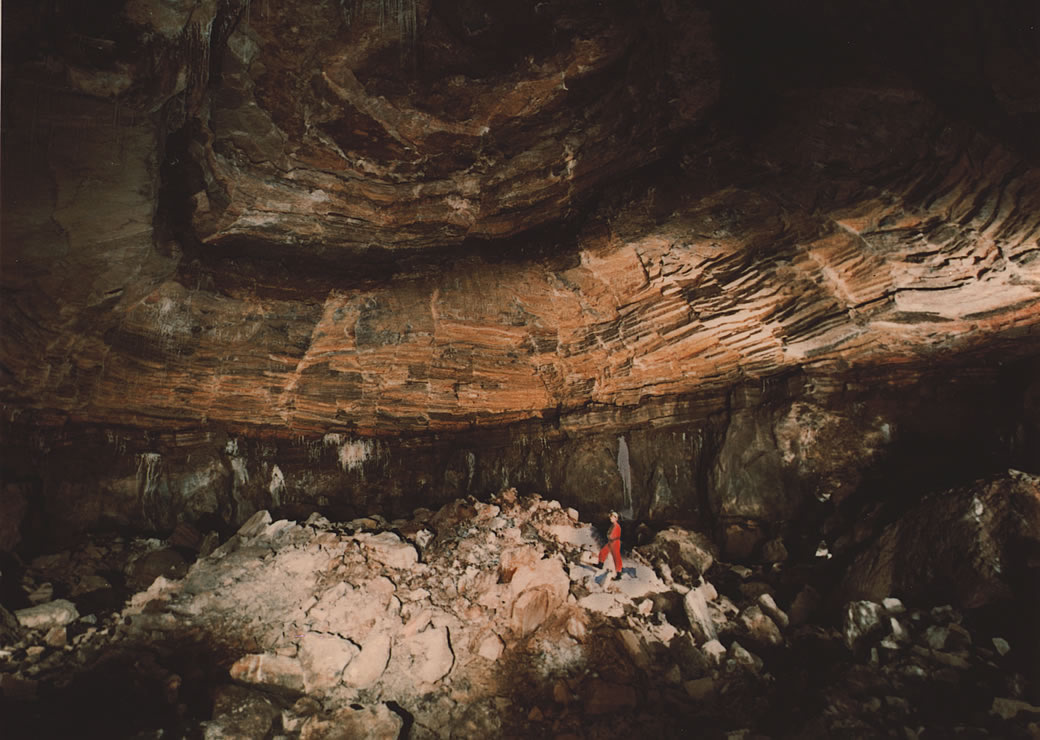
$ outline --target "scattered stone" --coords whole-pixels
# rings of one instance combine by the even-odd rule
[[[700,646],[702,652],[709,660],[713,665],[717,666],[721,665],[727,652],[725,646],[716,639],[708,642]]]
[[[583,642],[586,635],[586,626],[584,620],[577,615],[573,615],[567,619],[566,632],[573,638],[579,642]]]
[[[738,666],[757,672],[762,668],[763,662],[760,658],[749,651],[734,640],[731,644],[727,652],[728,657]]]
[[[55,626],[48,630],[43,640],[48,646],[58,648],[64,647],[67,643],[67,632],[65,626]]]
[[[949,633],[949,631],[946,627],[938,625],[931,625],[925,631],[923,637],[925,644],[935,650],[941,650],[945,647]]]
[[[790,621],[788,615],[779,608],[774,598],[771,594],[763,594],[758,597],[757,603],[760,607],[780,629],[786,629],[789,625]]]
[[[842,632],[846,646],[851,650],[855,651],[865,638],[874,634],[880,630],[882,609],[880,605],[871,601],[854,601],[846,604]]]
[[[693,634],[699,642],[707,642],[718,638],[715,624],[708,609],[707,601],[701,588],[693,588],[685,595],[683,603],[685,612],[690,623]]]
[[[500,637],[494,634],[490,634],[482,640],[478,649],[478,655],[492,662],[497,661],[501,656],[504,650],[504,645]]]
[[[1011,646],[1006,640],[1000,637],[992,637],[992,643],[1000,656],[1006,656],[1011,650]]]
[[[309,692],[327,690],[338,684],[345,668],[360,652],[358,646],[348,640],[335,635],[310,632],[303,635],[299,642],[299,652],[298,661],[303,670],[305,690]]]
[[[751,605],[739,617],[741,623],[746,630],[748,639],[755,644],[767,646],[778,646],[783,644],[784,640],[779,629],[769,616],[765,614],[758,605]]]
[[[900,599],[893,597],[885,597],[881,603],[882,607],[890,614],[901,614],[906,611],[905,607]]]
[[[355,539],[361,543],[368,553],[369,557],[373,559],[387,567],[398,569],[407,569],[418,563],[418,554],[414,546],[410,543],[402,540],[394,532],[381,532],[376,534],[364,533],[355,535]]]
[[[28,629],[48,630],[54,627],[67,625],[78,618],[79,614],[74,604],[67,600],[60,599],[43,604],[15,611],[15,615],[22,627]]]
[[[219,740],[235,738],[259,738],[268,736],[275,722],[279,717],[279,712],[267,699],[256,692],[239,686],[222,686],[217,689],[213,708],[214,719],[203,724],[203,737],[208,740]]]
[[[411,653],[411,667],[410,674],[420,681],[426,683],[435,683],[449,673],[454,663],[454,654],[450,646],[449,635],[446,627],[438,628],[432,627],[411,637],[404,645],[405,649]]]
[[[272,522],[271,514],[266,510],[261,510],[254,513],[239,529],[236,534],[242,539],[246,539],[260,535]]]

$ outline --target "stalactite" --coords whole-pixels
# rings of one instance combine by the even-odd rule
[[[417,0],[338,0],[345,23],[349,26],[358,20],[375,15],[380,25],[385,26],[391,23],[395,23],[400,32],[402,41],[409,45],[414,44],[417,33]]]

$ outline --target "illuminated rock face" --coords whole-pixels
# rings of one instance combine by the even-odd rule
[[[181,517],[211,514],[241,522],[257,507],[336,499],[349,482],[354,502],[452,497],[514,483],[555,490],[566,500],[652,515],[774,520],[795,517],[806,498],[849,495],[906,418],[885,410],[916,403],[915,384],[940,383],[970,364],[973,400],[1012,379],[1012,411],[995,421],[1012,439],[995,463],[1017,463],[1040,445],[1034,391],[1023,379],[1040,344],[1040,177],[1034,133],[1040,106],[1037,48],[1021,30],[1030,3],[981,10],[988,23],[954,14],[938,29],[924,10],[895,20],[874,8],[831,19],[824,2],[782,12],[751,2],[742,14],[714,3],[247,2],[219,0],[193,4],[130,0],[88,13],[60,3],[41,17],[28,3],[5,5],[5,26],[22,40],[5,46],[2,397],[19,482],[0,503],[13,511],[41,492],[49,501],[95,501],[85,517],[167,526]],[[800,441],[795,429],[806,418],[825,448],[865,435],[868,450],[845,453],[850,469],[809,470],[817,439]],[[762,500],[749,500],[727,469],[751,469],[747,489],[757,497],[761,480],[782,479]],[[741,440],[775,447],[752,465],[734,450]],[[880,388],[867,413],[844,404],[868,401],[863,383]],[[985,354],[1020,368],[1009,375],[980,359]]]

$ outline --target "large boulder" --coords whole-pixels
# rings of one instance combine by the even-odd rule
[[[657,533],[650,543],[639,548],[640,552],[651,561],[659,559],[665,561],[672,569],[680,565],[694,578],[707,572],[714,562],[717,552],[717,548],[708,536],[696,531],[689,531],[677,526],[672,526]]]
[[[879,602],[889,595],[974,608],[1016,595],[1029,596],[1029,588],[1035,588],[1036,565],[1035,554],[1040,552],[1040,476],[1010,470],[1006,475],[930,496],[880,533],[880,538],[854,560],[839,589],[841,602],[862,599]]]

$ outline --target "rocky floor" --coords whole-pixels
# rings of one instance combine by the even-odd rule
[[[21,608],[0,611],[0,682],[4,737],[404,738],[503,737],[603,738],[637,734],[664,737],[767,738],[771,737],[1040,738],[1040,711],[1013,644],[953,607],[909,608],[896,599],[850,602],[829,619],[808,587],[788,599],[780,584],[783,562],[751,568],[717,562],[708,543],[698,535],[671,527],[627,554],[625,577],[603,579],[595,557],[602,536],[572,509],[509,489],[486,503],[468,499],[390,523],[377,515],[339,524],[314,514],[304,522],[278,520],[261,510],[226,541],[181,526],[167,541],[98,536],[75,550],[37,557],[20,574]]]

